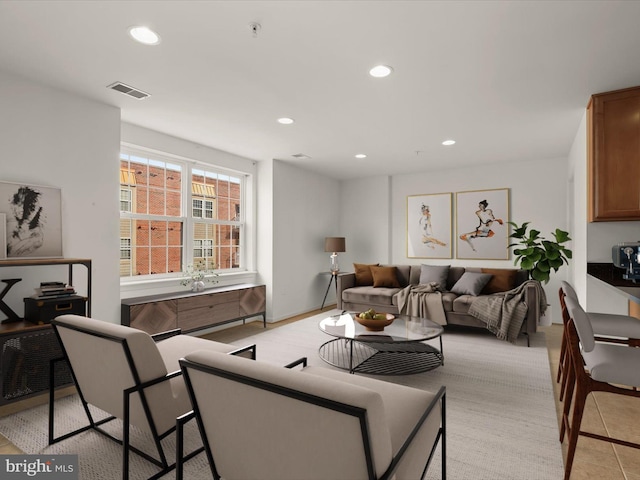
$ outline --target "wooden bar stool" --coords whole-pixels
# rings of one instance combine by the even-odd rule
[[[589,317],[574,298],[565,297],[566,308],[570,319],[566,326],[568,353],[570,360],[569,369],[565,374],[568,378],[576,380],[567,383],[567,400],[564,404],[560,437],[561,442],[567,432],[569,439],[568,449],[565,467],[565,480],[569,480],[579,435],[628,447],[640,449],[640,444],[608,436],[582,431],[580,427],[587,396],[593,392],[600,391],[640,398],[640,392],[634,389],[640,385],[640,348],[627,348],[621,345],[608,343],[597,343]],[[574,397],[574,408],[570,419],[571,397]],[[629,418],[630,422],[636,420]]]
[[[586,312],[593,330],[595,340],[601,342],[616,343],[634,347],[640,346],[640,320],[634,317],[626,315],[591,312]],[[556,382],[562,382],[559,399],[563,400],[567,384],[566,377],[567,365],[569,361],[566,353],[567,349],[566,330],[562,338],[559,363]],[[579,304],[577,294],[573,288],[568,282],[562,281],[559,291],[559,298],[563,313],[563,322],[566,326],[566,318],[565,297],[569,297]]]

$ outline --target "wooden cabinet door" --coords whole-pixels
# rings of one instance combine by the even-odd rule
[[[130,306],[130,326],[144,331],[150,334],[158,333],[177,328],[177,300],[165,300],[163,301],[153,302],[135,305]]]
[[[640,220],[640,86],[628,89],[593,95],[588,107],[588,130],[589,214],[589,221],[609,221]]]
[[[240,316],[248,316],[254,314],[264,313],[266,310],[266,287],[264,285],[248,288],[240,291]]]

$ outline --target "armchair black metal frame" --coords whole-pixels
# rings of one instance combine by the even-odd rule
[[[49,383],[49,426],[48,439],[49,445],[62,441],[80,433],[91,429],[121,445],[123,449],[122,478],[126,480],[129,474],[129,450],[133,452],[160,468],[159,472],[149,478],[156,479],[175,469],[176,463],[169,464],[161,442],[165,438],[176,431],[176,426],[159,435],[147,398],[147,390],[153,386],[182,375],[182,371],[178,370],[142,383],[127,340],[119,337],[92,331],[69,325],[63,327],[120,344],[127,361],[134,383],[131,387],[123,390],[123,430],[121,439],[104,430],[101,426],[118,418],[113,415],[96,421],[93,416],[80,386],[54,319],[52,323],[62,349],[63,356],[50,360]],[[89,423],[85,426],[59,436],[55,437],[55,413],[54,409],[55,401],[55,380],[54,373],[56,363],[66,361],[69,366],[76,389]],[[130,444],[130,430],[131,396],[138,393],[144,412],[157,451],[158,459]],[[179,329],[151,335],[155,343],[181,333]],[[229,354],[236,355],[251,351],[251,359],[256,360],[256,345],[250,345],[229,352]],[[182,460],[184,461],[203,451],[204,447],[200,447]]]
[[[207,437],[201,415],[200,408],[195,396],[188,370],[192,369],[218,376],[250,386],[319,406],[358,418],[360,426],[369,480],[388,480],[392,478],[404,454],[431,412],[437,404],[441,403],[441,422],[439,430],[428,457],[421,476],[423,479],[431,462],[439,441],[441,445],[442,467],[442,479],[446,480],[446,388],[442,386],[425,410],[410,434],[396,454],[385,472],[378,477],[375,471],[369,433],[366,409],[330,400],[268,382],[259,380],[216,368],[195,363],[181,358],[180,363],[194,410],[178,419],[177,424],[176,480],[183,480],[182,465],[183,425],[195,416],[197,423],[214,480],[221,480],[221,476],[217,470],[214,455]],[[299,365],[305,367],[308,359],[304,357],[287,365],[283,368],[292,368]]]

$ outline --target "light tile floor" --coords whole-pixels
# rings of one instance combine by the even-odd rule
[[[570,480],[640,480],[640,450],[619,446],[580,436]],[[640,414],[640,400],[604,393],[600,393],[589,397],[581,429],[598,433],[609,433],[631,441],[640,442],[640,430],[637,425]],[[223,342],[230,342],[263,332],[262,322],[254,322],[212,333],[206,337]],[[552,379],[556,379],[563,326],[555,324],[549,327],[542,328],[546,335]],[[0,416],[11,414],[21,408],[27,408],[39,403],[46,403],[47,399],[46,395],[27,402],[17,402],[9,407],[0,408]],[[0,454],[14,454],[22,452],[0,433]],[[304,315],[273,324],[268,324],[267,329],[277,328],[309,315]],[[554,382],[556,408],[560,422],[562,404],[558,401],[559,385]],[[566,455],[566,439],[563,445],[563,455]],[[332,308],[326,306],[325,311]],[[321,313],[316,311],[309,314]]]

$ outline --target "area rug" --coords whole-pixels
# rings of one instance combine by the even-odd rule
[[[563,478],[563,464],[548,356],[543,332],[532,335],[530,348],[523,339],[516,345],[497,339],[488,332],[457,330],[443,334],[444,365],[432,371],[406,376],[372,376],[387,381],[433,391],[445,384],[447,391],[447,477],[456,480],[546,480]],[[82,480],[107,480],[120,478],[121,447],[93,432],[87,432],[47,447],[47,406],[41,406],[0,419],[0,432],[27,454],[78,454]],[[318,357],[318,347],[330,338],[318,329],[318,321],[334,312],[326,312],[234,342],[238,345],[257,344],[258,360],[283,365],[301,357],[307,357],[310,365],[332,368]],[[79,423],[83,417],[77,397],[72,396],[57,401],[57,428],[61,434]],[[187,463],[184,478],[197,480],[211,478],[205,455],[201,454]],[[155,468],[135,455],[131,455],[131,479],[145,479],[156,472]],[[441,478],[439,449],[426,478],[436,480]],[[187,450],[198,446],[198,433],[192,424],[187,433]],[[171,459],[173,455],[173,436],[164,441]],[[141,444],[150,444],[149,439],[138,433],[134,440]],[[172,473],[164,478],[176,478]],[[439,347],[437,340],[431,344]]]

